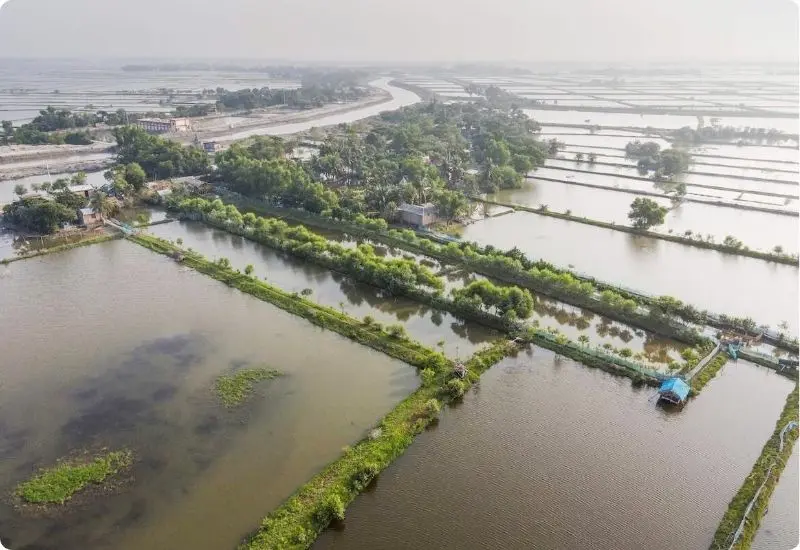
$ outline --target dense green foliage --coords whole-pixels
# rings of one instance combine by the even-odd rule
[[[631,204],[631,209],[628,215],[634,228],[646,230],[651,227],[663,224],[668,209],[660,206],[655,200],[642,197],[636,197]]]
[[[110,477],[130,467],[134,458],[130,451],[125,450],[106,453],[89,461],[82,460],[64,461],[51,468],[41,470],[38,474],[29,480],[22,483],[16,488],[15,494],[27,503],[36,504],[63,504],[71,498],[76,493],[92,484],[101,484]]]
[[[238,406],[245,402],[254,392],[256,383],[274,378],[281,375],[279,371],[262,367],[248,368],[242,369],[230,375],[223,375],[218,377],[215,383],[215,391],[218,398],[224,406],[230,408]]]
[[[3,211],[5,222],[31,232],[43,234],[50,234],[55,232],[65,223],[73,222],[77,216],[76,210],[56,201],[40,197],[29,197],[20,199],[4,206]]]
[[[126,165],[136,162],[152,179],[167,178],[175,176],[195,175],[207,172],[209,165],[208,155],[200,149],[192,146],[183,148],[179,143],[148,134],[143,130],[130,126],[115,128],[114,133],[118,145],[117,162]]]
[[[688,145],[693,145],[712,142],[730,142],[735,140],[739,143],[773,143],[794,138],[797,139],[797,134],[791,135],[773,128],[763,128],[732,126],[722,126],[717,119],[711,118],[711,126],[699,125],[696,129],[688,126],[672,131],[670,137],[677,142]]]
[[[446,105],[431,103],[410,107],[397,112],[385,113],[358,133],[350,126],[344,134],[327,138],[311,161],[304,163],[284,158],[288,148],[279,138],[260,139],[250,146],[236,145],[217,155],[216,179],[235,192],[284,206],[299,207],[315,213],[329,213],[335,218],[350,219],[360,214],[373,213],[391,220],[399,204],[433,202],[442,217],[449,220],[465,214],[468,209],[467,193],[519,186],[525,173],[542,164],[546,156],[545,148],[534,137],[536,124],[519,111],[504,112],[471,105]],[[474,167],[478,174],[468,172]]]
[[[742,520],[747,506],[754,497],[757,491],[766,480],[764,487],[748,517],[742,535],[733,548],[737,550],[749,549],[762,518],[767,511],[768,504],[773,491],[786,464],[790,459],[795,442],[798,437],[798,427],[793,428],[785,434],[783,449],[780,448],[780,433],[789,422],[798,422],[798,387],[796,386],[789,395],[771,436],[764,446],[750,473],[732,500],[716,531],[711,545],[712,549],[726,550],[730,547],[734,534]],[[768,480],[766,474],[772,468]]]

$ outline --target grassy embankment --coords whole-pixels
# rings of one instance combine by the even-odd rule
[[[369,484],[379,473],[404,452],[418,434],[435,419],[442,404],[459,398],[471,381],[476,380],[481,374],[516,348],[511,342],[499,342],[477,353],[465,364],[469,370],[469,377],[464,382],[444,374],[429,379],[424,385],[405,399],[380,421],[370,435],[344,451],[340,457],[317,474],[263,520],[259,528],[239,546],[240,550],[304,549],[309,547],[331,521],[343,519],[345,509]]]
[[[133,462],[133,456],[130,450],[109,452],[95,457],[89,461],[79,459],[61,462],[54,467],[43,469],[32,478],[18,485],[15,491],[15,495],[21,498],[23,502],[31,504],[64,504],[76,494],[91,485],[100,485],[116,474],[129,468]]]
[[[80,247],[104,242],[119,238],[123,235],[115,233],[116,234],[106,234],[60,245],[33,251],[10,258],[0,259],[0,264],[6,265],[16,261],[22,260],[44,255],[61,252]]]
[[[664,240],[694,247],[713,250],[727,254],[743,256],[798,267],[798,259],[792,255],[754,250],[744,247],[735,247],[693,239],[689,237],[633,228],[633,227],[587,218],[565,213],[561,213],[512,203],[508,203],[475,197],[470,197],[474,200],[483,203],[511,208],[563,220],[585,224],[635,235]]]
[[[740,525],[748,505],[755,496],[760,487],[764,485],[749,514],[741,536],[733,549],[744,550],[749,548],[762,519],[767,510],[769,501],[786,463],[791,457],[794,444],[798,436],[798,428],[788,430],[784,436],[784,447],[780,451],[780,433],[790,421],[798,422],[798,386],[790,393],[770,439],[765,444],[749,475],[729,504],[728,508],[716,531],[710,549],[715,550],[727,550],[732,542],[734,534]]]
[[[698,372],[690,381],[691,391],[694,396],[700,393],[707,383],[711,381],[728,361],[727,355],[723,352],[722,352],[713,359]]]
[[[244,403],[255,392],[255,384],[259,382],[276,378],[282,374],[280,371],[261,367],[255,368],[248,368],[240,370],[233,374],[219,376],[215,382],[215,392],[220,402],[227,408],[234,408]]]
[[[331,308],[319,305],[296,294],[289,293],[262,281],[211,261],[198,254],[184,251],[166,241],[149,235],[140,234],[127,237],[132,241],[158,253],[170,256],[182,254],[182,263],[229,286],[268,302],[290,313],[300,316],[321,327],[332,330],[355,341],[378,350],[412,365],[422,368],[430,366],[431,362],[440,362],[445,360],[441,354],[407,338],[389,335],[378,323],[368,325],[360,321]]]
[[[569,275],[576,280],[591,283],[594,287],[593,291],[598,294],[608,290],[617,295],[612,297],[618,303],[606,303],[594,296],[571,292],[559,287],[559,283],[549,283],[541,277],[533,277],[530,272],[509,257],[502,258],[496,253],[492,256],[480,253],[465,254],[449,245],[443,245],[423,237],[413,236],[413,240],[396,230],[375,230],[353,222],[322,217],[301,210],[273,207],[257,201],[241,199],[232,201],[241,210],[277,218],[288,219],[313,227],[347,233],[353,236],[365,238],[432,258],[444,263],[448,263],[485,276],[560,300],[621,322],[650,331],[656,334],[694,345],[702,340],[695,332],[663,315],[657,315],[619,306],[623,299],[632,300],[638,304],[652,309],[655,302],[640,295],[633,295],[625,290],[578,277],[565,270],[561,270],[550,265],[542,266],[541,270],[564,276]]]

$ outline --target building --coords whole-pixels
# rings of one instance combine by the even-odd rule
[[[78,210],[78,216],[79,224],[86,227],[93,227],[99,225],[103,223],[103,217],[100,212],[96,211],[92,208],[82,208]]]
[[[84,197],[89,198],[91,194],[93,194],[95,190],[93,186],[88,184],[83,184],[79,185],[69,186],[69,191],[76,194]]]
[[[159,133],[182,132],[186,132],[191,130],[191,125],[188,119],[184,118],[156,119],[158,118],[145,118],[137,120],[137,125],[149,133]]]
[[[398,207],[397,211],[402,222],[417,227],[427,227],[437,221],[436,208],[432,203],[427,203],[423,205],[416,205],[404,203]]]
[[[679,405],[683,405],[686,401],[690,392],[690,386],[681,378],[673,377],[664,381],[659,388],[659,395],[660,399],[669,403]]]
[[[203,142],[203,148],[206,153],[214,154],[222,149],[222,145],[215,141],[210,141],[208,142]]]

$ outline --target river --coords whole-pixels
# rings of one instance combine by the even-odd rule
[[[225,135],[225,141],[239,140],[258,135],[283,135],[292,134],[308,130],[315,127],[322,127],[350,123],[379,114],[383,112],[395,110],[419,102],[420,98],[413,92],[390,85],[391,77],[386,77],[370,82],[370,86],[376,87],[389,93],[393,97],[389,101],[365,107],[301,122],[286,124],[263,128],[259,128]]]
[[[119,493],[79,503],[68,511],[49,515],[15,511],[5,497],[0,503],[3,544],[15,550],[185,548],[212,550],[232,548],[269,512],[324,465],[338,456],[343,446],[360,439],[375,422],[418,385],[414,369],[235,290],[129,242],[115,241],[0,266],[0,332],[7,343],[0,358],[0,492],[8,496],[14,485],[41,467],[82,449],[129,447],[136,455],[132,482]],[[211,390],[215,377],[236,368],[265,364],[284,372],[284,376],[264,384],[251,402],[235,412],[223,410]]]
[[[728,503],[750,470],[772,430],[792,383],[771,371],[743,362],[728,365],[683,411],[672,414],[655,405],[653,389],[633,389],[622,380],[564,359],[557,362],[551,352],[537,349],[503,361],[486,373],[460,406],[446,409],[436,427],[421,435],[407,453],[380,475],[374,487],[351,504],[343,530],[327,530],[315,545],[315,550],[345,548],[349,550],[423,548],[451,549],[610,548],[617,550],[707,548]]]
[[[798,217],[772,214],[757,211],[717,206],[692,202],[684,202],[674,208],[668,198],[648,197],[670,210],[666,215],[664,224],[650,230],[682,236],[687,231],[697,234],[714,236],[716,242],[721,243],[727,235],[733,235],[752,249],[771,250],[778,244],[788,253],[798,253]],[[535,208],[546,205],[550,211],[562,213],[569,210],[572,215],[629,226],[631,222],[628,218],[632,202],[641,196],[631,193],[591,188],[551,181],[537,180],[538,171],[525,181],[520,189],[507,189],[488,195],[489,199],[501,202],[518,204]],[[582,174],[576,174],[575,180],[583,181]]]
[[[798,267],[771,263],[756,259],[730,255],[651,238],[632,235],[613,230],[541,216],[534,213],[517,212],[512,214],[482,220],[467,226],[462,235],[464,239],[505,249],[517,247],[533,259],[543,259],[562,267],[573,266],[577,270],[608,282],[656,295],[670,295],[708,311],[751,317],[757,322],[776,327],[783,321],[787,322],[793,335],[798,335]]]

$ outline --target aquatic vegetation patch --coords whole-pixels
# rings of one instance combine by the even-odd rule
[[[215,383],[215,391],[218,398],[223,405],[228,408],[232,408],[240,405],[246,401],[254,392],[256,383],[278,377],[282,374],[280,371],[261,367],[255,368],[248,368],[240,370],[233,374],[219,376]]]
[[[77,493],[92,485],[101,485],[113,476],[131,467],[133,463],[133,453],[128,450],[120,450],[81,459],[65,460],[52,467],[40,470],[34,477],[19,484],[14,492],[22,501],[31,504],[64,504]]]

